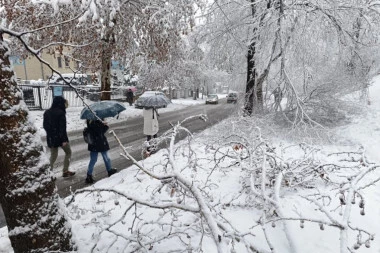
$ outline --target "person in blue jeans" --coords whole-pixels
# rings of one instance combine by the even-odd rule
[[[100,121],[101,120],[87,120],[86,123],[91,136],[90,140],[88,144],[88,149],[90,152],[90,161],[88,167],[87,176],[85,180],[86,183],[90,184],[94,183],[93,174],[92,176],[95,163],[97,162],[98,155],[100,152],[103,158],[108,175],[110,176],[118,171],[116,169],[112,168],[111,161],[108,155],[109,145],[105,134],[109,128],[107,124],[104,120]]]

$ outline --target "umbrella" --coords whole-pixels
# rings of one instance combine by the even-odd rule
[[[114,101],[100,101],[89,105],[89,108],[85,108],[81,111],[80,118],[83,119],[93,120],[97,119],[93,113],[88,109],[90,108],[96,115],[96,116],[102,119],[109,117],[113,117],[117,115],[121,112],[125,110],[126,108],[124,105],[118,102]]]
[[[137,90],[138,89],[134,86],[126,86],[125,89],[127,90],[131,89],[132,92],[136,92]]]
[[[166,96],[162,95],[154,95],[152,96],[146,97],[142,100],[141,105],[141,107],[148,108],[160,108],[165,107],[171,102]]]

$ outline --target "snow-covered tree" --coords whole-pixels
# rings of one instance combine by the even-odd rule
[[[22,22],[10,22],[11,27],[16,30],[26,28],[35,29],[52,22],[48,19],[53,15],[55,25],[38,31],[39,36],[28,41],[36,48],[43,46],[47,52],[64,54],[69,61],[76,61],[83,72],[99,72],[101,81],[101,100],[110,100],[111,72],[111,63],[113,59],[123,63],[127,62],[134,63],[136,58],[158,63],[168,61],[173,50],[175,51],[182,34],[186,34],[194,24],[195,8],[202,6],[202,0],[182,1],[145,0],[133,1],[81,0],[83,1],[55,1],[48,4],[38,1],[32,11],[27,8],[13,8],[16,4],[7,4],[9,18],[13,18],[21,13],[27,15]],[[46,42],[50,43],[47,47]]]
[[[194,90],[199,89],[202,82],[205,78],[205,71],[202,67],[204,66],[203,61],[203,52],[195,46],[190,46],[188,42],[189,37],[184,37],[178,44],[177,48],[172,50],[171,54],[168,60],[164,62],[147,62],[141,59],[138,72],[139,74],[139,81],[144,84],[146,88],[155,89],[166,87],[170,90],[181,88]]]
[[[111,60],[115,59],[125,62],[127,61],[133,64],[136,58],[157,62],[163,62],[168,61],[171,51],[177,47],[180,36],[193,26],[194,5],[201,1],[196,0],[190,1],[164,1],[160,0],[150,1],[121,1],[117,0],[113,1],[102,1],[104,0],[91,1],[83,0],[78,9],[73,9],[70,18],[80,15],[79,22],[75,27],[68,23],[63,26],[58,28],[55,32],[60,35],[60,40],[66,39],[65,41],[83,45],[84,47],[75,47],[71,54],[83,61],[84,65],[95,71],[100,71],[101,80],[102,100],[106,100],[110,99],[110,95],[111,75],[110,77]],[[72,9],[72,6],[67,5],[60,8],[68,9]],[[61,16],[62,20],[67,20],[68,16]]]
[[[284,115],[290,122],[315,121],[323,122],[327,114],[336,113],[333,102],[346,91],[359,89],[366,85],[372,64],[378,58],[377,35],[379,17],[378,12],[378,5],[376,1],[289,1],[285,0],[247,1],[214,1],[210,6],[204,27],[201,31],[202,38],[207,38],[210,46],[210,58],[221,68],[228,69],[230,64],[246,68],[247,77],[245,110],[248,114],[268,108],[266,103],[277,87],[281,90],[281,96],[287,98],[286,105],[283,109]],[[246,63],[242,64],[245,58]]]
[[[1,144],[0,153],[0,202],[3,209],[9,231],[9,237],[15,252],[48,252],[57,251],[64,252],[73,250],[74,246],[71,242],[71,229],[66,219],[64,208],[62,208],[55,184],[55,179],[50,170],[50,166],[43,149],[42,143],[35,126],[28,116],[28,109],[22,98],[21,90],[17,86],[15,77],[9,61],[10,50],[3,38],[4,34],[0,25],[0,97],[1,101],[0,108],[0,140]]]

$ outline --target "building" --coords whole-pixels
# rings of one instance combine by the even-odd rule
[[[50,68],[49,68],[38,60],[35,56],[30,56],[25,59],[23,59],[16,55],[11,55],[10,58],[11,63],[14,69],[15,75],[18,80],[40,80],[38,79],[47,80],[53,74]],[[79,62],[73,60],[68,56],[61,55],[58,53],[50,54],[46,53],[42,53],[41,57],[47,62],[55,69],[61,73],[72,73],[79,68]]]

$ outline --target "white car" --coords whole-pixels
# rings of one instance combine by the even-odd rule
[[[209,94],[206,99],[206,104],[218,104],[218,95],[214,94]]]
[[[166,96],[165,95],[163,92],[157,91],[145,91],[135,102],[135,108],[139,108],[139,109],[143,108],[142,105],[143,100],[147,97],[158,95]]]

